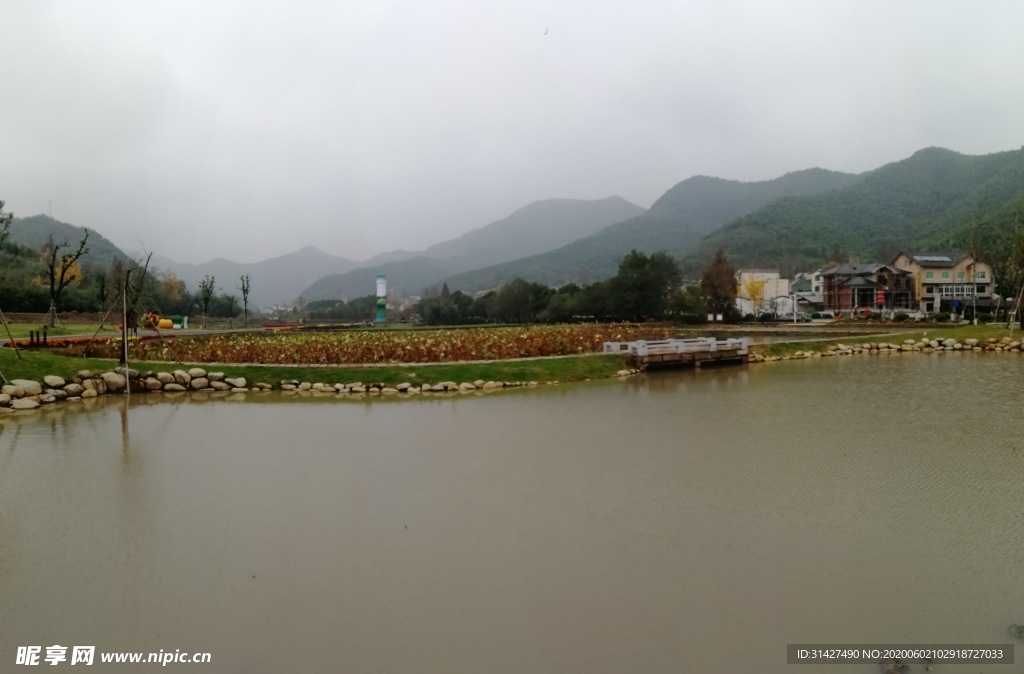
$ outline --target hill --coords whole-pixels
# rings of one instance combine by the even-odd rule
[[[719,247],[723,249],[734,266],[777,266],[785,274],[816,268],[826,261],[888,261],[904,248],[964,247],[973,222],[983,223],[993,254],[1000,230],[1005,237],[1007,221],[1012,221],[1013,206],[1024,198],[1024,150],[971,157],[940,148],[926,148],[903,160],[888,164],[863,175],[863,180],[842,189],[813,196],[782,198],[733,221],[695,243],[674,249],[686,272],[700,269]]]
[[[643,213],[644,209],[617,196],[613,196],[599,200],[551,199],[534,202],[515,211],[507,217],[471,231],[459,237],[432,246],[423,252],[425,256],[445,261],[463,270],[476,269],[552,250],[593,234],[612,224]]]
[[[859,181],[861,177],[817,168],[787,174],[774,180],[755,182],[743,182],[703,176],[692,177],[676,185],[663,195],[647,212],[612,225],[590,236],[549,252],[461,274],[449,279],[449,288],[471,291],[495,287],[516,277],[555,286],[570,282],[587,282],[613,276],[624,255],[634,248],[648,254],[660,250],[675,251],[728,222],[783,196],[816,194],[849,186]]]
[[[10,240],[38,251],[52,237],[55,244],[67,243],[73,252],[85,234],[85,228],[62,222],[45,215],[38,215],[22,218],[15,218],[11,225]],[[114,259],[127,260],[131,257],[95,230],[90,229],[87,244],[88,251],[78,260],[83,267],[107,269]],[[61,254],[66,250],[62,248]]]
[[[160,268],[169,270],[185,282],[189,289],[194,291],[206,275],[214,277],[218,289],[233,295],[242,275],[248,275],[251,280],[250,305],[263,306],[291,303],[315,280],[328,274],[355,269],[361,263],[327,254],[312,246],[307,246],[296,251],[253,263],[241,263],[219,257],[201,264],[179,263],[167,258],[154,256],[152,264]]]
[[[346,273],[329,275],[319,279],[301,292],[301,296],[310,301],[329,299],[342,299],[349,301],[356,298],[374,294],[376,290],[375,281],[377,275],[382,274],[387,276],[389,293],[394,292],[408,296],[419,295],[425,286],[438,283],[460,270],[449,263],[424,256],[418,256],[411,259],[386,263],[357,269]]]

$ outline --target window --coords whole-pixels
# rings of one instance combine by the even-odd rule
[[[963,271],[959,271],[958,270],[957,275],[958,280],[963,280],[965,277],[965,272]]]
[[[934,294],[935,290],[933,285],[926,285],[925,288],[924,292],[927,294]]]
[[[980,271],[980,270],[976,272],[976,279],[986,279],[986,272],[984,271]]]
[[[927,271],[925,274],[925,278],[928,279],[932,279],[933,277],[933,272],[931,271]]]
[[[983,284],[979,284],[976,286],[976,290],[977,294],[986,294],[987,292],[987,286]]]
[[[946,271],[943,271],[942,274],[942,279],[949,279],[950,277],[950,272]]]

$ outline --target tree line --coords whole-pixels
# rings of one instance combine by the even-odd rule
[[[89,229],[78,242],[48,240],[39,251],[13,241],[9,235],[14,214],[4,212],[4,202],[0,200],[0,311],[26,313],[49,313],[51,326],[57,312],[105,312],[117,304],[126,290],[129,310],[137,314],[152,312],[162,316],[203,314],[215,317],[235,317],[248,314],[249,277],[240,277],[241,303],[237,295],[217,289],[214,277],[206,277],[195,291],[190,291],[184,282],[170,271],[150,268],[149,258],[134,260],[115,260],[108,266],[88,263]]]
[[[739,318],[735,306],[736,290],[735,271],[729,264],[723,252],[719,251],[705,269],[699,283],[683,284],[679,266],[673,257],[662,250],[649,255],[634,249],[620,263],[617,273],[610,278],[583,286],[571,283],[555,289],[518,278],[497,289],[475,298],[460,291],[450,292],[445,284],[437,296],[423,298],[417,307],[421,322],[433,325],[488,323],[516,323],[592,321],[633,321],[670,320],[687,323],[703,323],[709,314],[723,314],[723,319],[731,321]]]

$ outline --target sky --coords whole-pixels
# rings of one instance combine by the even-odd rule
[[[17,217],[48,213],[58,220],[94,229],[128,251],[144,250],[185,263],[221,257],[248,263],[311,246],[355,261],[392,249],[419,250],[505,217],[521,206],[545,198],[601,199],[615,194],[646,208],[672,186],[696,174],[754,182],[811,167],[861,173],[935,145],[971,155],[1018,149],[1024,144],[1023,2],[1008,1],[882,0],[589,0],[476,0],[104,1],[0,0],[0,198]]]

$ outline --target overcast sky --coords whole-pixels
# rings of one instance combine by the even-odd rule
[[[221,257],[252,262],[310,245],[353,260],[396,248],[418,250],[506,216],[521,205],[543,198],[601,198],[616,194],[646,208],[677,182],[696,174],[757,181],[814,166],[849,172],[863,172],[934,145],[973,155],[1021,148],[1024,116],[1024,1],[848,1],[441,0],[348,2],[339,0],[58,2],[0,0],[0,197],[18,217],[50,212],[59,220],[92,228],[124,248],[148,250],[187,263]]]

